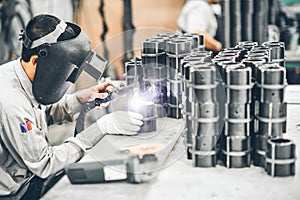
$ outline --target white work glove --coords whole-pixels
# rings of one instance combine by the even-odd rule
[[[104,133],[116,135],[136,135],[140,129],[140,127],[143,123],[142,118],[143,120],[143,116],[139,113],[123,111],[118,111],[106,115],[97,120],[97,124],[102,133]]]
[[[91,148],[99,142],[106,134],[123,135],[136,135],[140,129],[140,127],[143,123],[142,119],[144,119],[142,115],[138,113],[122,111],[118,111],[105,115],[96,121],[98,122],[93,124],[83,131],[78,134],[75,139],[72,137],[66,140],[72,142],[76,144],[82,148],[82,149],[87,150]]]

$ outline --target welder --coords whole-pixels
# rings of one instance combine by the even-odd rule
[[[61,124],[75,120],[76,115],[84,103],[91,102],[97,98],[104,99],[109,91],[108,86],[113,86],[113,82],[106,82],[72,94],[66,94],[70,85],[75,82],[81,72],[81,66],[89,56],[97,64],[97,57],[92,53],[90,42],[86,34],[78,25],[61,20],[54,16],[48,15],[38,15],[30,20],[21,36],[22,44],[22,57],[0,66],[0,122],[1,126],[0,133],[0,198],[5,197],[15,199],[39,199],[40,187],[45,179],[63,168],[68,164],[80,160],[85,154],[87,150],[91,148],[107,134],[135,135],[142,124],[142,114],[123,111],[107,114],[100,118],[94,123],[74,137],[70,137],[62,144],[58,146],[50,146],[48,138],[48,126],[54,124]]]

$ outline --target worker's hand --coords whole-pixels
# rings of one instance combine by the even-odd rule
[[[140,127],[143,123],[142,118],[143,120],[143,116],[139,113],[123,111],[118,111],[106,115],[97,120],[97,124],[99,127],[102,133],[112,134],[121,135],[136,135],[140,129]]]
[[[76,95],[77,98],[80,103],[86,103],[91,102],[97,98],[103,99],[107,97],[108,93],[110,90],[109,88],[110,86],[115,87],[114,83],[110,81],[108,81],[101,84],[97,85],[91,87],[77,92]]]

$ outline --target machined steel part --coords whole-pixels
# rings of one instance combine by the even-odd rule
[[[267,135],[273,137],[281,137],[284,132],[285,134],[286,130],[286,117],[270,119],[256,116],[258,119],[258,129],[259,129],[258,133],[261,135]]]
[[[227,65],[233,63],[235,63],[233,58],[231,57],[219,57],[217,56],[213,58],[212,61],[213,62],[215,66],[218,70],[221,75],[222,80],[218,80],[223,83],[223,82],[225,79],[225,70]]]
[[[217,142],[218,138],[216,135],[212,135],[208,134],[209,135],[201,136],[196,136],[194,137],[193,146],[191,151],[192,155],[193,166],[196,167],[215,167],[217,163]]]
[[[179,36],[178,39],[188,40],[190,41],[192,45],[191,46],[192,49],[197,49],[199,46],[199,39],[198,35],[194,35],[187,33],[184,34]]]
[[[168,68],[168,73],[167,75],[168,79],[173,80],[180,80],[181,68],[181,60],[191,52],[191,43],[190,41],[176,38],[167,42],[166,47],[167,51],[166,52],[167,56],[166,60],[166,64]]]
[[[217,56],[222,57],[233,57],[231,58],[235,61],[233,62],[240,62],[240,53],[235,51],[229,50],[224,50],[222,51],[217,54]]]
[[[209,118],[195,118],[195,123],[194,130],[195,134],[193,134],[199,136],[212,135],[219,135],[220,133],[218,125],[218,117],[213,118],[213,117]]]
[[[269,103],[264,103],[260,102],[259,105],[259,116],[263,118],[272,119],[276,119],[286,117],[286,103],[281,102]]]
[[[267,142],[267,147],[265,157],[266,162],[265,169],[269,175],[274,176],[272,177],[277,177],[294,176],[295,174],[295,163],[296,159],[295,152],[295,145],[292,140],[280,138],[276,138],[274,139],[269,139]]]
[[[221,151],[222,158],[224,165],[228,168],[238,168],[249,167],[251,164],[251,152],[250,141],[250,137],[244,136],[225,136],[224,141],[223,139],[224,144],[222,146],[222,153]]]
[[[195,88],[194,85],[190,85],[189,90],[189,99],[191,102],[198,103],[212,102],[216,103],[217,102],[216,95],[216,86],[218,85],[213,85],[202,87],[204,88],[198,88],[200,87]]]
[[[242,64],[228,64],[226,67],[226,71],[225,84],[228,85],[251,85],[251,68],[246,66]]]
[[[199,118],[213,118],[218,117],[218,103],[214,102],[210,102],[200,103],[199,102],[195,105],[196,113],[196,117]]]
[[[225,70],[225,83],[227,100],[225,101],[228,103],[237,103],[239,104],[244,103],[246,104],[251,102],[251,91],[253,86],[251,80],[251,68],[246,66],[242,64],[238,64],[234,63],[232,64],[227,64]]]
[[[142,133],[147,132],[151,132],[156,130],[156,122],[157,116],[155,110],[155,106],[153,102],[139,102],[139,105],[129,105],[129,109],[133,111],[137,112],[143,115],[143,124],[140,128],[139,132]]]
[[[284,42],[280,42],[268,41],[269,42],[264,42],[262,45],[262,46],[267,47],[271,49],[271,60],[285,59],[285,46]]]
[[[265,64],[258,67],[257,76],[258,97],[260,102],[283,102],[284,98],[284,89],[286,86],[286,68],[282,67],[277,64],[272,63],[270,64]]]
[[[182,96],[182,81],[180,80],[168,80],[168,99],[167,114],[169,117],[178,119],[181,118],[182,118]]]
[[[251,120],[249,119],[225,119],[224,130],[224,135],[227,136],[250,136],[250,124]]]
[[[225,104],[225,119],[224,134],[230,136],[250,136],[250,125],[252,118],[250,114],[250,104]]]
[[[237,47],[241,47],[247,49],[249,51],[253,48],[257,46],[258,46],[258,42],[248,41],[240,41],[242,42],[238,42]]]
[[[242,62],[245,66],[250,67],[252,70],[252,80],[254,81],[256,80],[257,72],[259,66],[265,64],[266,62],[267,61],[263,58],[249,57],[245,59]]]
[[[224,49],[224,51],[228,51],[235,52],[239,54],[239,56],[238,60],[241,61],[243,60],[248,53],[248,50],[245,48],[240,47],[236,46],[237,47],[231,47]]]
[[[263,167],[265,167],[265,152],[267,148],[267,141],[270,137],[267,135],[263,135],[255,134],[252,139],[253,141],[252,146],[253,150],[252,155],[253,165]]]
[[[216,82],[216,70],[215,66],[211,63],[193,63],[190,65],[192,65],[190,69],[190,76],[189,76],[191,84],[196,86],[201,85],[214,85]]]
[[[221,10],[221,21],[220,25],[221,25],[220,29],[223,30],[223,37],[220,38],[221,42],[223,47],[228,47],[231,45],[230,40],[231,29],[230,16],[230,1],[228,0],[220,0]]]
[[[167,111],[167,116],[173,118],[178,119],[182,118],[182,113],[181,106],[179,105],[168,104]]]
[[[167,77],[167,70],[166,66],[162,66],[158,67],[151,66],[145,67],[143,65],[143,80],[147,80],[160,79],[166,79]]]
[[[143,98],[144,98],[155,103],[155,104],[159,104],[163,105],[167,103],[168,99],[167,94],[167,80],[165,79],[146,79],[148,80],[143,80],[142,84],[140,84],[139,91],[139,95],[143,96]]]
[[[204,38],[205,37],[204,34],[193,33],[190,35],[198,37],[198,47],[201,46],[205,47]]]
[[[258,121],[258,133],[261,135],[267,135],[273,137],[283,136],[282,135],[286,130],[286,104],[284,103],[279,102],[277,103],[261,103],[257,104],[259,105],[258,113],[256,117]]]

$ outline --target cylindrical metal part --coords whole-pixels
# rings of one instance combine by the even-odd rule
[[[197,64],[192,64],[192,66],[190,69],[190,80],[191,84],[196,85],[214,85],[215,83],[216,73],[214,65],[211,63],[201,63]]]
[[[228,85],[239,85],[244,86],[251,85],[251,68],[246,66],[242,64],[229,64],[228,66],[227,64],[226,71],[225,84]]]
[[[193,147],[192,152],[193,167],[215,167],[217,163],[217,152],[216,150],[217,138],[218,137],[209,135],[210,136],[196,136],[194,139]]]
[[[225,119],[224,134],[226,136],[250,136],[250,119],[248,120],[241,120]]]
[[[272,119],[281,118],[286,117],[286,104],[281,102],[275,103],[261,103],[263,102],[259,103],[259,116],[263,118]]]
[[[253,165],[263,167],[265,167],[265,152],[267,148],[267,141],[269,137],[270,136],[264,135],[255,135],[253,139],[253,152],[252,156],[253,161]]]
[[[265,168],[268,174],[274,177],[278,177],[293,176],[295,175],[295,163],[296,159],[295,152],[295,145],[292,140],[280,138],[275,138],[277,139],[270,139],[267,141],[266,158],[266,163]]]
[[[266,60],[265,59],[249,57],[248,58],[243,60],[242,63],[246,66],[251,68],[252,70],[252,79],[256,80],[257,72],[259,66],[265,64],[266,62]]]
[[[249,119],[251,118],[250,113],[250,104],[243,104],[245,103],[239,104],[235,103],[231,103],[229,104],[225,104],[225,118],[236,119]]]
[[[137,112],[143,115],[143,124],[140,128],[139,132],[141,133],[146,132],[151,132],[156,130],[156,121],[157,117],[155,113],[155,107],[153,102],[138,102],[138,103],[133,105],[129,105],[129,110],[136,112]],[[136,103],[135,101],[134,103]]]
[[[195,126],[195,135],[201,136],[210,135],[219,135],[218,122],[218,118],[197,118],[196,121],[197,119]]]
[[[241,47],[247,49],[249,52],[253,47],[258,46],[258,42],[246,41],[242,41],[237,43],[239,44],[236,46]]]
[[[270,119],[264,118],[259,117],[258,120],[259,134],[262,135],[267,135],[273,137],[281,137],[284,132],[285,134],[286,130],[286,117]]]
[[[224,141],[223,150],[222,148],[223,161],[224,165],[228,168],[239,168],[248,167],[251,165],[251,161],[250,150],[251,150],[250,143],[250,137],[240,136],[226,136]]]

